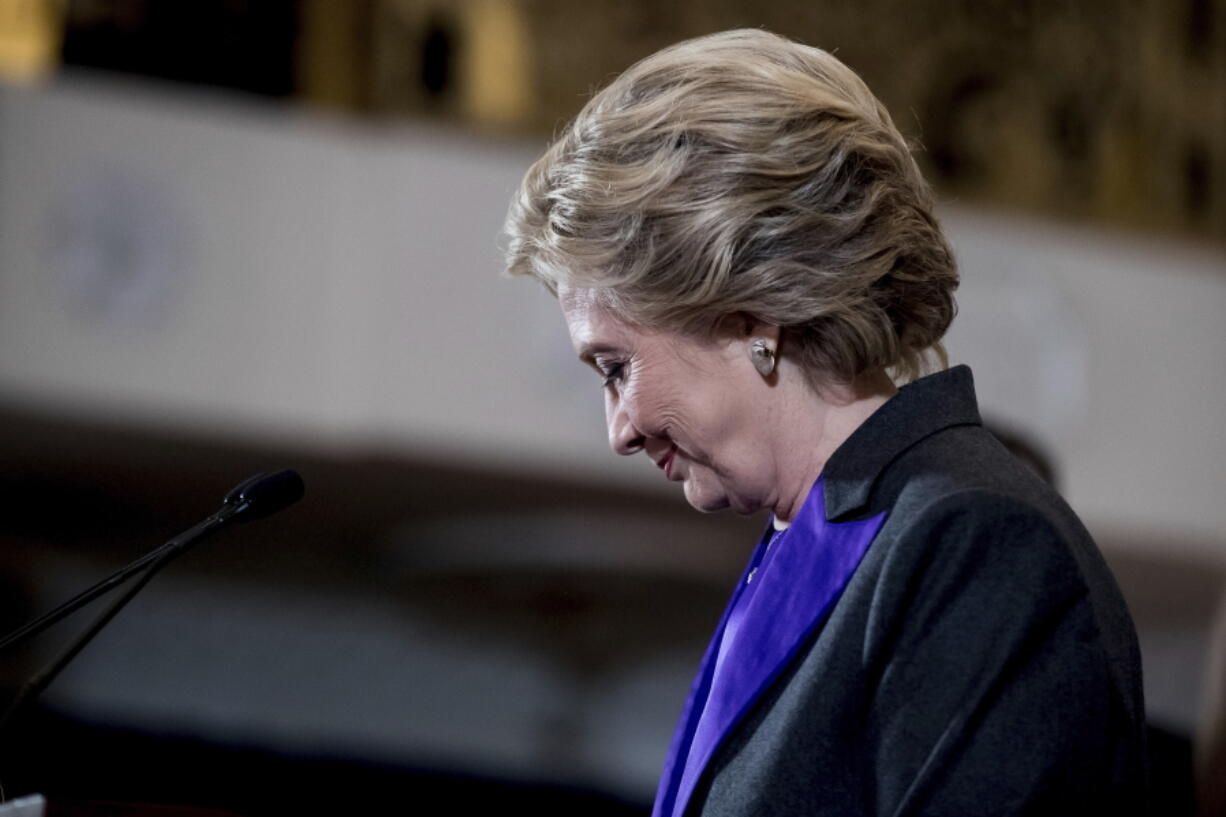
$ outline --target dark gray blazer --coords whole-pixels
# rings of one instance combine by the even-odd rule
[[[980,424],[970,370],[961,366],[909,384],[854,433],[825,466],[825,513],[830,521],[863,519],[885,511],[886,521],[829,616],[720,745],[688,801],[687,815],[1046,815],[1139,814],[1146,810],[1147,787],[1140,661],[1134,628],[1116,583],[1084,527],[1058,495],[1010,455]]]

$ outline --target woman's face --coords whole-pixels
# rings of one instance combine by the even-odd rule
[[[562,288],[558,296],[577,355],[597,371],[603,382],[607,425],[611,449],[624,456],[644,451],[671,481],[682,481],[687,502],[702,512],[731,507],[739,513],[752,513],[774,502],[775,465],[762,435],[778,418],[772,418],[768,384],[754,368],[748,354],[749,339],[731,331],[727,337],[703,342],[671,332],[646,330],[624,322],[600,305],[589,290]]]

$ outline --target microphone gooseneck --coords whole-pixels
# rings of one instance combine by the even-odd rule
[[[288,470],[271,474],[263,473],[255,474],[237,485],[226,494],[221,509],[203,521],[113,573],[46,614],[13,631],[0,640],[0,650],[26,641],[102,595],[114,589],[145,569],[168,551],[181,552],[201,537],[231,522],[245,522],[270,515],[301,499],[305,491],[303,480],[296,471]]]
[[[138,581],[111,605],[50,664],[26,683],[0,717],[0,733],[22,706],[36,698],[107,623],[170,561],[204,539],[229,525],[266,517],[292,505],[303,497],[305,490],[302,478],[293,469],[270,474],[261,473],[244,480],[226,495],[221,508],[202,521],[46,614],[13,632],[0,641],[0,649],[28,640],[81,607],[143,571]]]

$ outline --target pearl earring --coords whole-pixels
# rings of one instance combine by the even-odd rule
[[[750,357],[754,367],[758,373],[764,377],[769,376],[774,369],[776,360],[775,351],[770,346],[767,340],[760,338],[753,340],[750,346]]]

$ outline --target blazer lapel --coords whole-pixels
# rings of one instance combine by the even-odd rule
[[[743,576],[702,662],[667,760],[654,814],[681,816],[704,770],[725,738],[805,645],[836,602],[884,521],[884,513],[865,520],[837,523],[826,521],[821,479],[793,523],[761,560],[753,581],[757,583],[715,678],[716,659],[730,616],[746,586]]]
[[[716,660],[728,620],[745,586],[751,567],[747,567],[744,571],[706,649],[682,712],[665,761],[651,817],[668,817],[674,813],[674,806],[691,750],[692,741],[707,702],[713,677]],[[764,548],[769,538],[769,531],[762,538],[750,561],[750,566],[759,561],[759,551]]]

